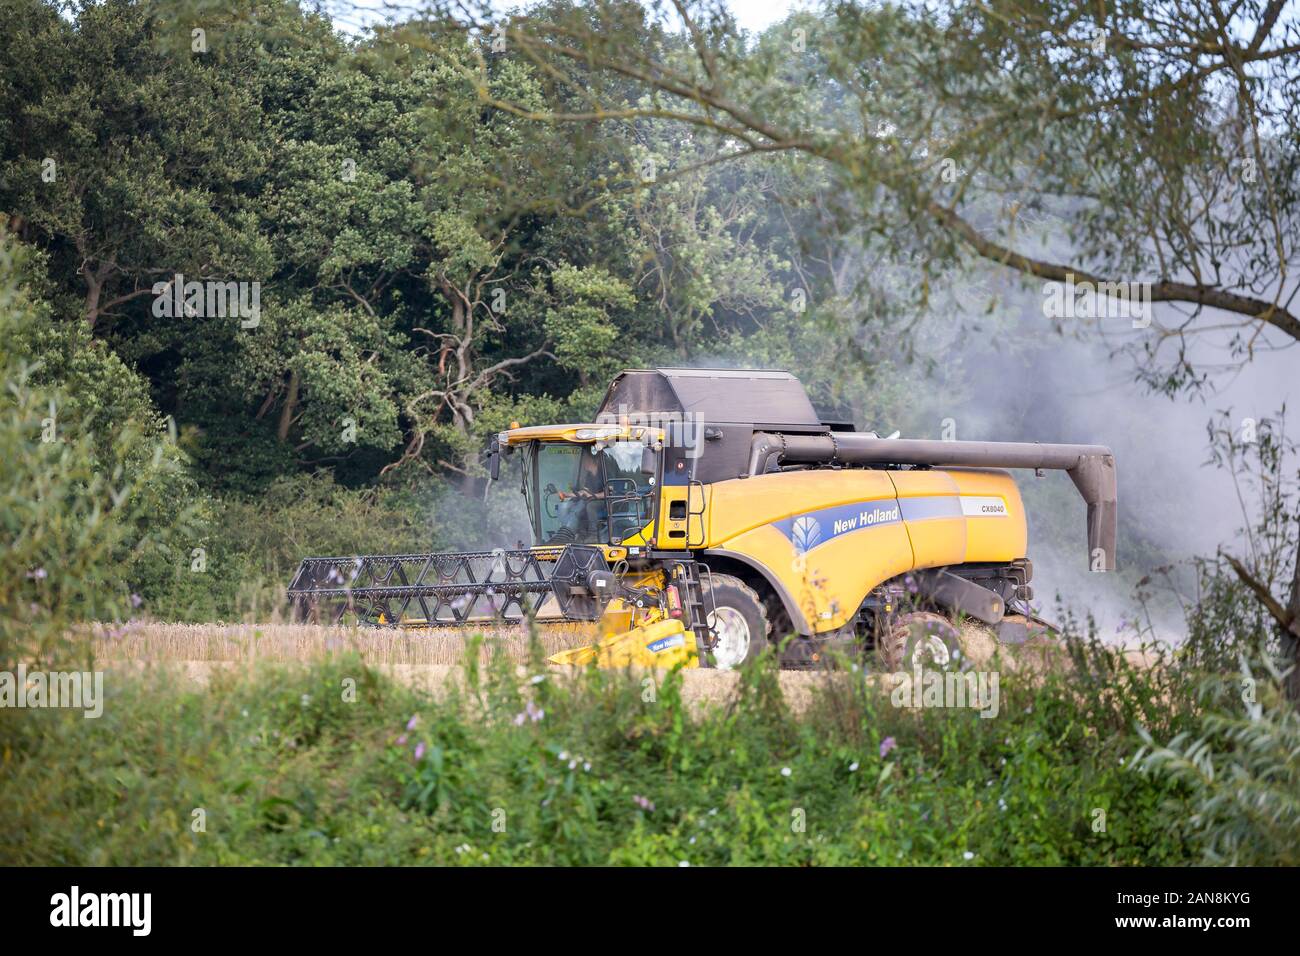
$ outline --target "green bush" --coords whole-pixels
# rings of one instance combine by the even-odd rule
[[[1144,729],[1141,734],[1147,746],[1138,754],[1144,766],[1182,784],[1190,793],[1188,815],[1179,817],[1183,827],[1201,848],[1202,862],[1209,864],[1294,866],[1300,863],[1300,725],[1300,711],[1285,697],[1281,673],[1268,662],[1260,679],[1244,660],[1236,678],[1212,677],[1199,687],[1202,709],[1193,727],[1179,733],[1162,746]]]
[[[44,348],[34,358],[25,350],[43,335],[59,342],[46,309],[31,296],[32,254],[0,231],[0,509],[0,581],[0,662],[7,668],[21,655],[48,660],[60,653],[67,625],[86,618],[111,619],[127,613],[141,599],[132,593],[133,570],[146,561],[169,560],[175,535],[182,534],[194,516],[182,490],[186,482],[177,455],[135,416],[136,406],[99,403],[95,394],[113,392],[113,386],[88,370],[114,364],[75,361],[53,374],[43,361],[59,362],[60,348]],[[123,366],[112,373],[130,385],[130,375]]]

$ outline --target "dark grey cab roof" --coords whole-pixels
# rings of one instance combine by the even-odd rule
[[[788,371],[742,369],[656,368],[623,371],[614,378],[600,407],[599,416],[606,417],[643,412],[680,413],[699,417],[707,424],[741,424],[763,427],[773,426],[791,430],[823,431],[827,429],[815,411],[801,382]]]

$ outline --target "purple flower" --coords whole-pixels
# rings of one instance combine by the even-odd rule
[[[649,812],[653,812],[655,809],[655,805],[652,801],[645,797],[640,795],[634,795],[632,799],[634,803],[644,811]]]
[[[414,752],[414,758],[418,761],[423,757],[426,751],[425,743],[422,741],[416,745]]]
[[[408,738],[406,734],[401,734],[397,739],[397,744],[400,746],[405,746]]]
[[[131,605],[135,608],[139,608],[143,602],[143,600],[140,595],[132,593],[130,597]]]
[[[33,580],[41,580],[47,578],[47,572],[43,567],[39,567],[34,570],[27,573],[27,578]]]
[[[890,736],[884,739],[880,745],[880,756],[883,760],[896,746],[896,741],[894,737]]]
[[[525,710],[514,717],[513,722],[516,726],[522,726],[526,720],[530,720],[535,723],[541,721],[544,716],[544,710],[538,707],[533,701],[529,700],[525,706]]]
[[[406,730],[411,731],[415,729],[417,725],[418,721],[418,715],[413,715],[407,723],[406,726]]]

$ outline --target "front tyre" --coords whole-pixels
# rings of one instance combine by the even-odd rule
[[[724,574],[705,574],[702,583],[705,607],[708,611],[708,622],[714,633],[715,641],[712,656],[716,670],[729,671],[757,658],[768,645],[768,638],[771,628],[763,603],[756,592],[736,577]]]

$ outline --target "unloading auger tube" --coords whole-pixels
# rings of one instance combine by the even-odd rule
[[[753,434],[748,472],[750,476],[764,474],[774,457],[781,463],[820,463],[920,465],[924,466],[1001,468],[1066,471],[1087,505],[1088,550],[1091,566],[1097,570],[1116,570],[1117,488],[1115,458],[1109,447],[1094,445],[892,439],[850,432],[815,435],[801,435],[760,432]]]

